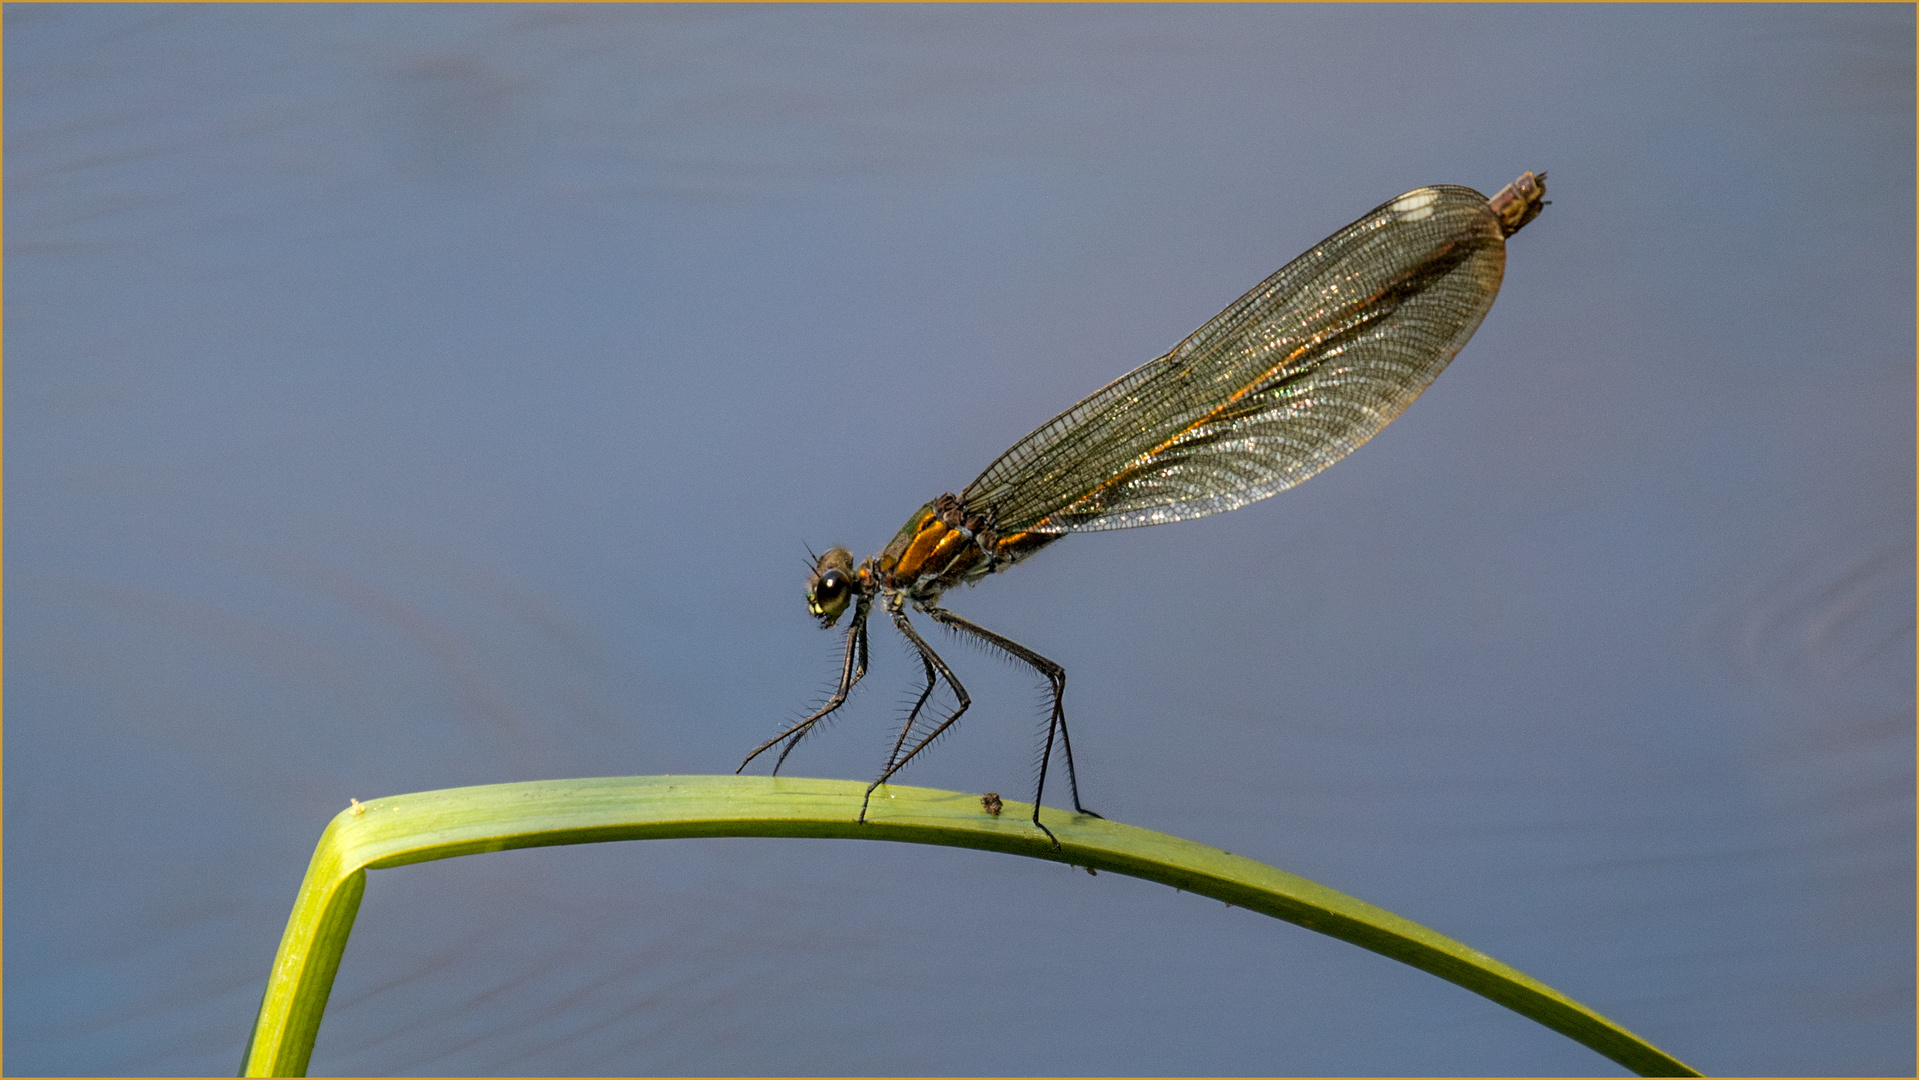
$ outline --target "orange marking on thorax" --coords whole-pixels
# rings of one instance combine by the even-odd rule
[[[947,529],[928,557],[928,562],[935,567],[943,568],[966,547],[972,545],[972,538],[959,530]]]
[[[925,572],[928,564],[948,538],[957,534],[945,526],[936,516],[929,513],[921,524],[918,532],[891,571],[896,578],[909,581],[917,578]]]

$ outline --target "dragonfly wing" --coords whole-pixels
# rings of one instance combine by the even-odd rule
[[[987,468],[961,496],[969,512],[990,513],[1001,536],[1020,531],[1060,533],[1131,527],[1189,519],[1236,508],[1296,485],[1350,453],[1400,414],[1436,377],[1475,331],[1496,296],[1504,268],[1504,230],[1487,197],[1467,187],[1435,186],[1416,189],[1373,210],[1282,268],[1192,334],[1170,353],[1122,377],[1027,435]]]

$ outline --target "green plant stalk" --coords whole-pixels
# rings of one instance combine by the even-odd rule
[[[359,804],[335,817],[321,836],[281,943],[245,1055],[242,1076],[303,1076],[365,886],[365,870],[514,848],[624,840],[732,836],[846,838],[922,843],[998,851],[1134,876],[1244,907],[1355,944],[1447,979],[1545,1025],[1646,1077],[1700,1075],[1630,1032],[1535,980],[1434,931],[1321,885],[1245,858],[1154,831],[1048,809],[1041,816],[1061,842],[1057,850],[1030,824],[1031,805],[1006,800],[999,816],[989,814],[977,795],[899,786],[878,789],[864,825],[854,820],[867,785],[854,781],[738,776],[649,776],[501,784],[400,795]]]

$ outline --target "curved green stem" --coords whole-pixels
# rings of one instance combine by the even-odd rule
[[[650,776],[504,784],[433,791],[373,800],[340,813],[325,830],[302,885],[273,967],[244,1061],[242,1075],[303,1076],[365,885],[365,870],[513,848],[623,840],[728,836],[858,838],[977,848],[1084,866],[1155,881],[1279,918],[1377,952],[1447,979],[1562,1033],[1644,1076],[1695,1076],[1700,1074],[1602,1016],[1509,967],[1424,927],[1295,875],[1190,841],[1102,819],[1043,809],[1042,818],[1060,840],[1057,850],[1030,824],[1030,806],[1007,800],[999,816],[987,813],[980,796],[896,785],[877,791],[864,826],[854,821],[866,784],[853,781],[731,776]]]

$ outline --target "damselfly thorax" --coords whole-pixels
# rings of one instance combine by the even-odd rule
[[[1546,206],[1544,175],[1527,172],[1490,199],[1469,188],[1447,185],[1418,188],[1376,208],[1279,270],[1163,356],[1112,382],[1015,443],[959,494],[944,494],[915,513],[881,552],[859,564],[843,546],[818,556],[807,585],[808,610],[828,629],[852,609],[838,686],[823,706],[755,749],[740,767],[777,745],[776,773],[797,743],[842,705],[868,665],[867,621],[875,604],[893,623],[922,662],[923,684],[879,777],[867,788],[867,797],[955,724],[971,700],[944,660],[918,635],[908,608],[1029,665],[1049,682],[1051,699],[1031,820],[1052,840],[1038,813],[1056,739],[1063,752],[1074,809],[1084,815],[1063,707],[1064,669],[1039,654],[940,607],[942,594],[1008,568],[1066,534],[1182,521],[1243,506],[1300,483],[1351,452],[1399,415],[1451,361],[1490,309],[1503,275],[1506,241]],[[928,715],[926,705],[941,682],[954,694],[953,709]]]

